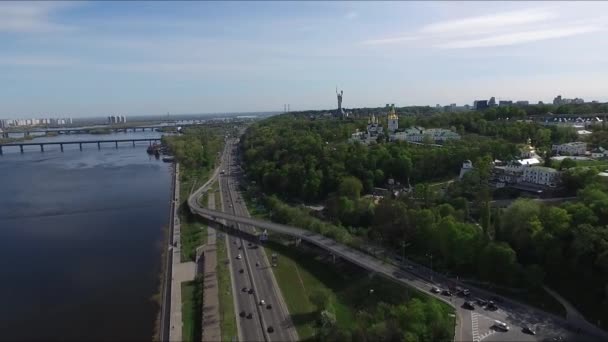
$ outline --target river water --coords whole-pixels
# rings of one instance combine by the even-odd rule
[[[84,145],[82,152],[77,145],[66,145],[61,153],[58,146],[46,146],[43,154],[37,146],[26,147],[22,155],[18,148],[5,148],[0,160],[0,340],[26,339],[99,340],[151,340],[158,308],[152,297],[158,290],[164,229],[168,223],[171,194],[171,166],[146,154],[147,142],[139,142],[134,148],[131,143],[122,143],[117,150],[110,142],[98,150],[96,144]],[[99,140],[159,137],[157,132],[130,132],[107,135],[75,135],[39,138],[33,141]]]

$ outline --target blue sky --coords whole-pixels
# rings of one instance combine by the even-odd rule
[[[386,103],[405,105],[463,104],[493,96],[509,100],[551,101],[556,94],[608,102],[608,2],[258,2],[0,2],[0,117],[14,118],[47,115],[89,116],[93,115],[234,112],[280,110],[289,102],[292,110],[332,108],[336,106],[335,86],[344,89],[344,107],[381,106]]]

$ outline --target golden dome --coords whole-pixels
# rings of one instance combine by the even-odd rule
[[[391,120],[398,120],[398,116],[397,116],[393,105],[390,109],[388,115],[388,119]]]

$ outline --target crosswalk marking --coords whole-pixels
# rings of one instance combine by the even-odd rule
[[[480,334],[479,329],[479,319],[480,317],[492,321],[490,318],[475,312],[471,312],[471,316],[472,332],[473,342],[479,342],[491,335],[495,333],[496,332],[492,329],[491,329],[483,334]]]

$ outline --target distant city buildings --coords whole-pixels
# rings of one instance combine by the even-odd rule
[[[489,100],[478,100],[474,101],[474,108],[477,110],[483,110],[489,108],[488,101]]]
[[[126,117],[123,115],[111,115],[113,116],[108,116],[108,124],[115,124],[122,123],[126,123]]]
[[[369,117],[367,127],[365,132],[360,132],[358,131],[352,134],[349,140],[351,142],[359,142],[365,144],[369,144],[377,142],[378,137],[383,134],[383,128],[380,124],[378,119],[373,115]]]
[[[513,101],[507,100],[502,100],[500,101],[499,102],[499,106],[509,106],[513,105]]]
[[[0,120],[0,128],[20,127],[37,126],[55,126],[72,125],[72,118],[33,118],[31,119],[4,119]]]
[[[580,98],[576,98],[572,99],[564,98],[563,99],[561,95],[559,95],[554,98],[553,103],[554,105],[558,105],[577,104],[583,104],[584,102],[584,100]]]

